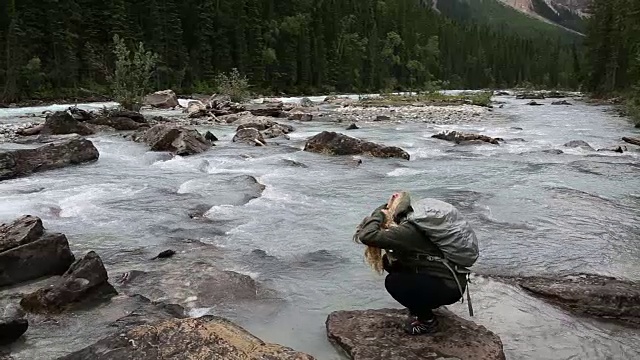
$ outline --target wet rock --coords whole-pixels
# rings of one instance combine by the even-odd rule
[[[113,359],[130,360],[149,360],[178,358],[191,359],[216,359],[311,360],[313,357],[279,345],[266,343],[232,322],[219,317],[207,316],[199,318],[170,320],[139,326],[127,331],[104,338],[93,345],[82,350],[60,358],[58,360],[82,360],[86,359],[101,360]]]
[[[523,130],[523,128],[519,127],[511,127],[511,129],[516,130]]]
[[[243,129],[250,128],[254,128],[261,131],[268,129],[278,123],[269,119],[264,117],[260,117],[248,116],[249,117],[244,117],[237,121],[236,120],[236,124],[238,124],[236,131]]]
[[[292,129],[290,126],[286,126],[281,124],[276,124],[271,127],[267,129],[262,132],[264,138],[268,139],[280,137],[285,137],[283,138],[289,139],[288,135],[286,135],[292,131]]]
[[[288,119],[291,120],[299,121],[308,122],[313,120],[313,115],[311,114],[300,112],[296,112],[289,114]]]
[[[147,95],[144,100],[144,105],[149,105],[155,108],[170,109],[177,107],[179,104],[178,99],[174,91],[170,90],[163,90]]]
[[[594,151],[595,149],[588,144],[587,142],[580,140],[573,140],[563,145],[568,148],[581,148],[581,149]]]
[[[503,344],[498,336],[485,328],[467,320],[461,318],[449,311],[443,310],[435,311],[439,319],[439,332],[430,336],[410,336],[405,334],[402,329],[402,325],[408,315],[402,310],[381,309],[383,310],[344,311],[331,313],[326,322],[326,327],[328,336],[335,346],[346,352],[354,360],[412,360],[416,359],[504,360]]]
[[[357,125],[356,123],[353,123],[347,127],[346,130],[353,130],[360,129]]]
[[[94,161],[99,158],[99,153],[91,141],[81,138],[74,138],[70,140],[58,141],[33,149],[18,149],[14,150],[0,151],[0,180],[8,179],[27,175],[33,173]]]
[[[375,119],[374,121],[388,121],[392,119],[388,116],[384,115],[378,115]]]
[[[305,97],[301,99],[300,106],[303,107],[313,107],[314,105],[313,101],[306,97]]]
[[[88,253],[85,257],[72,264],[69,268],[55,284],[38,290],[24,296],[20,303],[25,310],[36,313],[45,312],[53,313],[60,312],[72,305],[79,302],[101,298],[110,297],[117,294],[115,290],[108,282],[108,276],[101,259],[94,251]]]
[[[507,96],[512,95],[507,91],[497,91],[493,94],[496,96]]]
[[[288,159],[282,159],[282,160],[287,166],[303,168],[307,168],[309,167],[305,164],[294,160]]]
[[[558,101],[552,102],[551,106],[552,105],[568,105],[566,106],[574,105],[565,100],[560,100],[562,101]]]
[[[27,319],[25,319],[23,311],[17,306],[9,305],[0,312],[0,346],[9,344],[19,339],[28,329],[29,324]]]
[[[432,138],[454,142],[457,144],[472,142],[484,142],[496,145],[500,145],[500,141],[503,141],[503,139],[497,138],[493,138],[485,135],[466,133],[456,131],[452,131],[446,132],[447,131],[441,133],[433,135]]]
[[[284,108],[283,103],[279,102],[279,103],[252,104],[246,105],[245,109],[255,116],[283,117],[284,113]]]
[[[172,257],[176,252],[173,250],[170,249],[168,250],[163,251],[160,253],[155,257],[151,260],[159,259],[163,259]]]
[[[406,151],[398,147],[390,146],[385,146],[347,136],[339,133],[325,131],[314,136],[308,140],[303,151],[333,155],[352,155],[367,154],[375,157],[386,158],[400,158],[409,160],[410,156]]]
[[[520,93],[516,95],[516,99],[545,99],[545,95],[542,93],[524,92],[525,93]]]
[[[145,123],[141,123],[134,120],[128,117],[99,117],[87,121],[87,123],[96,125],[107,126],[112,128],[116,130],[125,131],[137,130],[143,127],[148,127],[149,125]]]
[[[525,105],[534,106],[541,106],[545,104],[542,104],[535,101],[531,101]]]
[[[262,134],[258,129],[251,127],[247,128],[243,128],[238,130],[232,140],[232,142],[239,142],[248,144],[253,145],[262,146],[267,145]]]
[[[48,116],[41,131],[42,134],[49,135],[71,134],[73,133],[84,136],[93,134],[93,131],[78,121],[67,111],[58,111]]]
[[[554,90],[553,90],[545,93],[545,97],[548,98],[564,98],[568,97],[568,94],[566,93]]]
[[[556,155],[560,155],[565,153],[562,150],[558,149],[548,149],[546,150],[542,150],[543,153],[553,154]]]
[[[45,276],[59,275],[65,272],[75,259],[69,248],[68,241],[63,234],[45,233],[41,220],[37,217],[26,215],[9,224],[0,225],[0,243],[3,247],[0,251],[0,286],[8,286],[35,279]]]
[[[106,117],[123,118],[128,118],[138,123],[147,123],[147,121],[143,115],[139,112],[129,110],[121,109],[116,109],[108,111],[105,115]]]
[[[599,152],[610,152],[623,153],[628,150],[626,146],[622,146],[618,145],[619,146],[615,146],[607,148],[603,148],[596,150]]]
[[[186,156],[204,152],[211,148],[211,143],[195,129],[189,129],[173,125],[159,124],[146,131],[140,140],[148,144],[152,151],[168,151],[181,156]]]
[[[219,140],[212,132],[208,131],[205,134],[205,139],[211,142],[219,141]]]
[[[622,140],[630,144],[640,146],[640,140],[639,138],[623,137]]]
[[[68,109],[69,113],[73,116],[74,119],[80,122],[84,122],[93,119],[93,114],[82,109],[75,107],[69,107]]]
[[[569,311],[578,314],[616,321],[640,329],[640,284],[611,277],[592,274],[573,274],[564,276],[552,277],[526,277],[506,278],[508,282],[513,282],[533,295]]]

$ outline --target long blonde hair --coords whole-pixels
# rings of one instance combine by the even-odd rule
[[[370,246],[366,246],[364,253],[365,260],[370,267],[379,274],[384,274],[383,257],[383,250],[385,254],[387,251],[380,248]],[[388,229],[397,225],[394,220],[393,216],[398,210],[398,206],[404,201],[408,201],[408,194],[404,192],[399,196],[391,198],[387,204],[387,212],[385,217],[385,221],[381,224],[381,229]],[[360,225],[354,237],[355,242],[361,243],[357,235],[360,229]]]

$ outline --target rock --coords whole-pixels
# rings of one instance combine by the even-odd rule
[[[41,131],[42,134],[49,135],[53,135],[70,134],[74,133],[85,136],[93,134],[93,131],[78,121],[67,111],[58,111],[48,116]]]
[[[505,278],[508,282],[513,282],[533,295],[574,313],[591,316],[604,319],[613,320],[632,327],[640,328],[640,284],[629,281],[620,280],[610,277],[592,274],[573,274],[559,277],[527,277]]]
[[[80,122],[84,122],[92,119],[93,118],[93,114],[77,107],[73,106],[68,108],[69,113],[73,116],[73,118]]]
[[[219,141],[219,140],[214,134],[209,131],[208,130],[205,134],[205,139],[211,142]]]
[[[64,235],[54,233],[50,234],[45,232],[41,220],[37,217],[26,215],[9,224],[0,225],[0,243],[2,247],[0,251],[0,286],[8,286],[35,279],[45,276],[59,275],[65,272],[75,259],[69,248],[68,241]]]
[[[546,98],[564,98],[569,96],[565,93],[553,90],[548,92],[545,95]]]
[[[308,122],[313,120],[313,116],[314,115],[300,112],[295,112],[290,114],[289,113],[288,119],[291,120],[301,121]]]
[[[356,123],[353,123],[347,127],[346,130],[354,130],[359,129],[359,128]]]
[[[432,138],[454,142],[457,144],[468,142],[483,142],[490,143],[496,145],[500,145],[499,141],[503,141],[503,139],[497,138],[493,138],[485,135],[466,133],[455,131],[448,132],[444,132],[437,134],[433,135]]]
[[[546,149],[548,150],[544,150],[541,152],[550,154],[559,155],[563,154],[565,153],[561,150],[557,149]]]
[[[437,310],[436,315],[439,319],[439,332],[430,336],[409,336],[404,333],[402,326],[407,316],[404,310],[381,309],[383,310],[343,311],[331,313],[326,322],[327,335],[334,345],[347,353],[354,360],[414,360],[422,359],[441,360],[446,359],[469,360],[505,360],[501,338],[485,328],[470,321],[465,320],[446,310]]]
[[[535,101],[531,101],[525,105],[534,106],[541,106],[545,104],[538,103]]]
[[[16,132],[17,135],[24,136],[31,136],[36,135],[41,133],[44,128],[44,124],[40,124],[40,125],[33,126],[25,129],[21,129],[17,131]]]
[[[244,117],[234,123],[238,124],[236,131],[243,129],[250,128],[254,128],[260,131],[266,130],[279,123],[264,117],[254,117],[250,116],[248,117]]]
[[[245,106],[246,110],[250,112],[252,115],[257,116],[281,117],[284,113],[282,101],[277,103],[254,104],[250,104]]]
[[[148,360],[180,358],[185,359],[236,359],[259,360],[313,360],[311,356],[280,345],[266,343],[235,324],[223,318],[211,316],[206,316],[201,318],[181,319],[174,319],[135,327],[129,330],[107,337],[84,349],[58,359],[59,360],[82,360],[86,359],[99,360],[115,359],[126,360]]]
[[[168,250],[163,251],[160,253],[155,257],[151,260],[160,259],[169,258],[173,256],[176,252],[173,250],[170,249]]]
[[[145,132],[141,140],[149,145],[152,151],[168,151],[181,156],[186,156],[204,152],[211,147],[211,143],[195,129],[189,129],[172,125],[162,124],[158,124]]]
[[[140,113],[139,112],[121,109],[115,109],[117,110],[112,110],[107,113],[105,117],[122,118],[128,118],[138,123],[139,123],[143,124],[148,122],[147,121],[144,116]]]
[[[304,151],[334,155],[350,155],[367,154],[375,157],[388,158],[400,158],[410,160],[410,155],[405,151],[398,147],[389,147],[358,139],[334,132],[323,131],[309,139],[304,147]]]
[[[384,115],[378,115],[374,121],[388,121],[392,119],[388,116]]]
[[[560,100],[562,101],[558,101],[552,102],[551,106],[552,105],[568,105],[566,106],[574,105],[565,100]]]
[[[189,114],[200,111],[201,110],[206,110],[206,106],[200,101],[196,100],[194,101],[189,101],[187,105],[187,107],[185,111]]]
[[[104,126],[108,126],[116,130],[124,131],[137,130],[143,127],[148,127],[148,124],[144,123],[137,122],[129,117],[100,117],[87,121],[87,123],[91,124]]]
[[[243,128],[238,130],[232,140],[234,142],[240,142],[252,145],[264,146],[266,143],[262,134],[255,128],[250,127],[248,128]]]
[[[270,139],[272,138],[283,137],[288,139],[289,137],[286,135],[292,131],[291,128],[280,124],[276,124],[262,132],[264,138]]]
[[[512,95],[507,91],[497,91],[493,94],[496,96],[507,96]]]
[[[565,147],[570,148],[579,148],[592,151],[594,150],[589,144],[584,141],[580,140],[574,140],[564,144]]]
[[[282,160],[287,166],[303,168],[307,168],[309,167],[305,164],[294,160],[288,159],[282,159]]]
[[[511,129],[516,130],[523,130],[523,128],[521,127],[511,127]]]
[[[0,151],[0,180],[9,179],[34,173],[97,160],[100,157],[98,151],[90,140],[79,138],[75,138],[70,140],[54,142],[34,149],[20,149]]]
[[[40,289],[35,292],[25,295],[19,304],[26,310],[34,313],[46,312],[53,313],[60,312],[72,304],[87,300],[88,297],[96,298],[105,296],[110,297],[117,294],[115,290],[108,282],[108,276],[101,259],[95,252],[91,251],[83,258],[73,263],[57,282],[51,286]]]
[[[626,151],[628,151],[626,146],[622,146],[618,145],[619,146],[615,146],[607,148],[603,148],[596,150],[599,152],[603,152],[607,151],[610,152],[623,153]]]
[[[177,107],[179,104],[178,99],[174,91],[170,90],[163,90],[147,95],[144,100],[144,105],[149,105],[155,108],[170,109]]]
[[[527,92],[523,93],[520,93],[516,95],[516,99],[545,99],[545,95],[542,93],[536,93]]]
[[[301,107],[313,107],[314,105],[313,101],[306,97],[305,97],[301,99],[300,104]]]
[[[27,330],[29,325],[27,319],[21,318],[0,318],[0,346],[9,344],[19,339]]]
[[[622,140],[630,144],[631,144],[635,145],[640,146],[640,139],[636,138],[627,137],[623,137]]]

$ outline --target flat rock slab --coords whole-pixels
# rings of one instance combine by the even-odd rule
[[[242,328],[227,320],[217,317],[207,316],[202,318],[192,319],[181,319],[169,320],[135,327],[127,331],[104,338],[93,345],[82,350],[60,358],[57,360],[83,360],[87,359],[98,360],[141,360],[186,359],[196,360],[215,359],[240,360],[310,360],[314,358],[309,355],[279,345],[266,343],[252,335]]]
[[[484,142],[496,145],[500,145],[500,141],[505,141],[500,138],[493,138],[485,135],[466,133],[455,131],[450,131],[433,135],[432,138],[453,142],[457,144],[468,143],[480,143]]]
[[[498,336],[485,328],[467,320],[461,318],[446,310],[435,311],[440,323],[440,331],[436,334],[429,336],[410,336],[405,334],[402,329],[402,325],[407,317],[405,310],[382,309],[378,310],[348,311],[335,312],[329,315],[326,324],[328,337],[336,346],[343,350],[354,360],[405,360],[422,359],[493,360],[504,360],[503,344]]]
[[[534,295],[574,313],[612,320],[636,328],[640,328],[640,284],[599,275],[589,274],[577,274],[555,277],[525,277],[513,278],[509,280]]]

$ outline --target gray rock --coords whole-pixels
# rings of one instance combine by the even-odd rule
[[[375,120],[376,121],[388,121],[392,119],[388,116],[384,115],[378,115]]]
[[[313,101],[308,98],[305,97],[301,99],[300,106],[303,107],[313,107],[314,105]]]
[[[56,135],[71,134],[73,133],[84,136],[93,134],[94,132],[86,126],[81,123],[72,116],[70,112],[66,111],[59,111],[47,116],[47,117],[40,133],[46,135]]]
[[[356,123],[353,123],[347,127],[346,130],[354,130],[359,129],[359,128]]]
[[[235,142],[240,142],[252,145],[256,145],[261,146],[266,144],[265,140],[261,132],[255,128],[250,127],[248,128],[243,128],[237,131],[232,141]]]
[[[33,149],[20,149],[4,151],[0,151],[0,180],[4,180],[27,175],[38,172],[95,161],[99,159],[99,153],[91,141],[81,138],[74,138],[70,140],[55,141],[49,144]]]
[[[296,112],[289,114],[288,119],[291,120],[299,121],[308,122],[313,120],[313,115],[311,114],[300,112]]]
[[[326,327],[328,336],[335,346],[346,352],[354,360],[421,360],[425,359],[436,360],[447,359],[470,360],[505,360],[503,345],[499,336],[488,330],[484,327],[463,319],[446,310],[437,310],[436,315],[439,320],[439,332],[429,336],[410,336],[403,333],[402,326],[407,317],[406,311],[401,310],[384,309],[380,310],[342,311],[331,313],[326,322]]]
[[[110,297],[117,294],[115,290],[108,282],[108,276],[101,259],[94,251],[88,253],[85,257],[73,263],[57,282],[51,286],[40,289],[35,292],[25,295],[20,303],[23,308],[28,311],[38,313],[43,312],[54,313],[63,311],[66,308],[76,303],[87,300],[88,296],[94,299],[98,297]]]
[[[527,103],[527,105],[532,106],[540,106],[545,105],[540,103],[539,103],[535,101],[529,101],[531,102]]]
[[[163,124],[158,124],[146,131],[143,136],[139,139],[149,145],[152,151],[168,151],[181,156],[186,156],[204,152],[211,148],[211,143],[204,136],[194,129],[189,129],[173,125]]]
[[[588,144],[587,142],[580,140],[574,140],[564,144],[565,147],[570,148],[580,148],[582,149],[594,151],[595,149]]]
[[[619,146],[615,146],[607,148],[603,148],[596,150],[599,152],[610,152],[623,153],[627,151],[628,151],[627,147],[618,145]]]
[[[562,101],[558,101],[552,102],[551,106],[552,105],[564,105],[569,106],[574,105],[565,100],[560,100]]]
[[[450,131],[448,132],[444,132],[437,134],[433,135],[432,138],[454,142],[457,144],[472,142],[483,142],[492,144],[496,145],[500,145],[500,141],[505,141],[500,138],[493,138],[485,135],[466,133],[455,131]]]
[[[142,127],[148,127],[149,125],[145,123],[138,122],[128,117],[99,117],[87,121],[87,123],[96,125],[107,126],[117,130],[125,131],[136,130],[140,129]]]
[[[410,160],[410,155],[402,149],[397,147],[390,147],[381,145],[347,136],[339,133],[325,131],[316,135],[308,140],[303,151],[333,155],[352,155],[367,154],[375,157],[386,158],[400,158]]]
[[[178,99],[174,91],[170,90],[163,90],[147,95],[144,100],[145,105],[149,105],[155,108],[169,109],[179,106]]]

